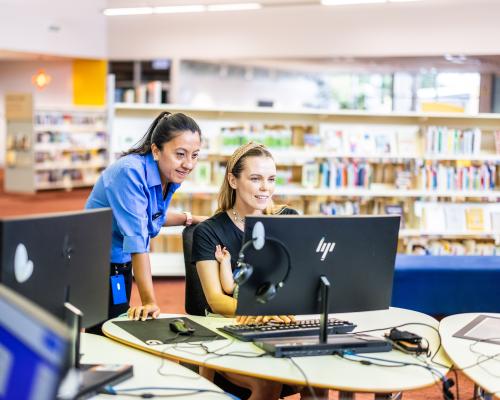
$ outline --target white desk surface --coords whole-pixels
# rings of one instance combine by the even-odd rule
[[[320,356],[318,357],[297,357],[293,359],[305,374],[310,385],[317,387],[356,392],[392,393],[420,388],[432,385],[439,380],[426,369],[418,366],[406,366],[398,368],[387,368],[371,365],[363,365],[334,356]],[[104,323],[103,330],[107,336],[124,343],[156,355],[207,366],[216,369],[293,384],[305,385],[306,381],[301,371],[288,359],[275,358],[268,356],[256,358],[243,358],[228,354],[218,358],[212,354],[206,355],[199,345],[185,343],[174,345],[149,346],[116,325],[111,320]],[[390,327],[411,322],[426,323],[438,329],[438,322],[431,317],[421,313],[397,308],[392,308],[388,310],[331,315],[358,324],[356,331]],[[250,357],[263,352],[251,343],[228,340],[220,340],[205,343],[211,351],[217,351],[221,354],[241,352]],[[426,337],[433,352],[438,348],[438,333],[431,328],[420,325],[410,325],[402,328]],[[383,359],[403,361],[425,365],[423,355],[419,358],[396,351],[386,353],[370,354],[365,355]],[[233,323],[234,319],[188,316],[193,320],[215,331],[217,327]],[[442,364],[451,365],[442,349],[434,360]],[[382,336],[387,329],[369,334]],[[435,366],[444,375],[449,369]],[[164,313],[161,317],[174,317]]]
[[[138,350],[101,336],[83,333],[81,337],[81,351],[83,355],[81,363],[133,364],[134,368],[134,377],[113,386],[116,390],[141,387],[170,387],[214,390],[222,393],[203,393],[202,399],[227,400],[228,398],[217,386],[194,372],[172,361],[164,360],[150,354]],[[146,392],[160,394],[177,394],[182,395],[186,391],[144,390],[132,392],[138,394]],[[100,395],[92,398],[110,399],[110,395]],[[167,376],[160,375],[157,371],[163,360],[164,362],[161,372]],[[185,396],[179,398],[186,398]]]
[[[439,328],[445,350],[454,364],[459,369],[464,369],[464,373],[479,386],[487,392],[500,399],[500,345],[481,342],[477,343],[472,340],[464,339],[453,337],[453,335],[479,315],[489,315],[500,318],[500,314],[484,313],[469,313],[465,314],[459,314],[444,318],[440,323]],[[480,355],[483,354],[487,356],[498,355],[497,357],[483,362],[479,365],[467,368],[464,368],[475,364],[485,358]]]

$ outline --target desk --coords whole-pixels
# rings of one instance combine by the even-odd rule
[[[454,315],[443,319],[440,323],[439,330],[442,337],[443,346],[446,352],[457,368],[460,369],[475,364],[480,356],[471,351],[470,346],[476,342],[470,340],[453,337],[455,333],[466,325],[479,315],[479,313],[469,313]],[[479,366],[467,368],[463,371],[468,377],[486,392],[500,398],[500,357],[486,361]],[[500,354],[500,345],[485,343],[478,343],[473,346],[474,351],[489,355]],[[482,313],[485,314],[500,317],[500,314]],[[485,397],[492,397],[487,394]]]
[[[400,368],[387,368],[363,365],[334,356],[322,356],[318,357],[299,357],[294,359],[306,376],[311,386],[338,390],[344,392],[392,393],[421,388],[432,385],[439,380],[427,370],[417,366],[407,366]],[[157,355],[230,372],[272,380],[290,384],[304,385],[306,381],[300,370],[288,359],[278,359],[268,356],[244,359],[230,355],[219,357],[204,354],[200,347],[194,344],[148,346],[108,320],[103,326],[104,333],[111,338]],[[393,308],[388,310],[357,313],[338,314],[331,316],[355,322],[358,326],[357,331],[388,327],[411,322],[426,323],[438,329],[438,322],[431,317],[414,311]],[[220,353],[241,352],[252,355],[261,354],[262,350],[250,343],[236,341],[229,345],[226,340],[206,343],[211,351],[219,350]],[[436,351],[438,344],[437,332],[428,327],[415,325],[404,328],[428,338],[432,350]],[[193,320],[213,330],[229,323],[233,323],[233,319],[188,316]],[[414,357],[396,351],[372,355],[385,359],[413,362],[419,361]],[[441,350],[434,360],[440,363],[448,365],[451,363]],[[444,375],[448,368],[436,367]],[[382,331],[373,334],[382,335]]]
[[[168,387],[175,387],[199,389],[205,389],[221,391],[217,386],[190,370],[166,359],[161,370],[163,374],[170,374],[167,376],[162,376],[156,371],[161,364],[161,360],[157,357],[121,344],[107,338],[101,336],[83,333],[81,336],[81,350],[83,354],[82,363],[102,363],[133,364],[135,376],[113,387],[118,390],[122,389],[149,386]],[[228,399],[227,395],[214,393],[203,393],[203,399],[226,400]],[[172,394],[177,393],[174,391],[156,390],[132,392],[136,393],[148,392],[160,394]],[[104,399],[110,399],[110,395],[100,395],[93,398]],[[178,394],[187,393],[178,390]]]

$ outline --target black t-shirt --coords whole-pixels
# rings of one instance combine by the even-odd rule
[[[191,260],[194,264],[199,261],[216,260],[215,255],[216,246],[220,245],[227,248],[231,255],[231,265],[233,270],[235,269],[239,251],[242,245],[244,232],[239,229],[225,212],[221,212],[198,224],[193,234],[193,243]],[[298,214],[296,210],[285,207],[278,215],[294,215]]]

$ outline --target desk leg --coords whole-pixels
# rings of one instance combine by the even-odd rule
[[[351,392],[339,391],[339,393],[338,400],[354,400],[355,398],[355,392]]]
[[[403,393],[401,392],[397,392],[399,393],[375,393],[374,398],[376,400],[402,400],[403,396]]]

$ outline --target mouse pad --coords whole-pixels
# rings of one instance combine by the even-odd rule
[[[205,341],[211,341],[225,338],[195,322],[184,317],[174,318],[149,319],[145,321],[136,321],[132,320],[122,321],[114,321],[115,324],[148,345],[156,345]],[[179,335],[170,330],[169,323],[175,319],[182,319],[185,323],[187,327],[195,329],[192,335]]]

